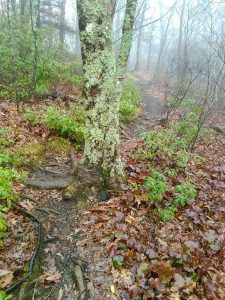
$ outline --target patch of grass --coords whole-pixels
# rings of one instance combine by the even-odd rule
[[[46,145],[46,152],[48,153],[52,153],[59,154],[63,152],[63,151],[68,152],[69,152],[70,146],[70,144],[68,140],[61,137],[54,137],[50,139],[49,139]]]

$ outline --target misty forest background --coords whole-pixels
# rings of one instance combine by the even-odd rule
[[[133,41],[128,68],[129,72],[140,70],[150,71],[153,80],[162,86],[163,90],[170,90],[179,86],[185,89],[189,84],[193,95],[201,98],[205,97],[218,101],[222,101],[224,90],[223,86],[224,72],[224,6],[223,2],[207,1],[140,1],[138,3],[133,36]],[[19,101],[30,98],[36,93],[52,93],[60,89],[58,83],[63,81],[69,84],[77,79],[75,75],[80,72],[80,65],[81,59],[76,1],[25,1],[1,1],[1,40],[1,53],[0,57],[1,73],[0,81],[1,85],[0,94],[1,99],[11,98]],[[114,46],[115,54],[119,53],[122,25],[127,1],[117,1],[116,9],[113,20]]]

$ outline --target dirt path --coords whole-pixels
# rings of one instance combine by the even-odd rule
[[[125,132],[129,132],[129,138],[139,138],[140,134],[147,131],[151,130],[153,125],[156,121],[157,120],[161,118],[163,111],[162,97],[161,95],[156,93],[151,84],[150,86],[150,81],[143,76],[139,74],[135,76],[136,80],[136,84],[140,91],[142,95],[142,106],[143,104],[142,112],[141,116],[135,121],[130,123],[127,127],[125,131]]]
[[[92,196],[88,198],[81,194],[78,199],[63,200],[60,192],[56,191],[43,190],[41,191],[24,187],[22,191],[23,194],[31,195],[37,204],[32,207],[34,213],[42,222],[43,229],[44,233],[39,260],[37,263],[38,267],[38,271],[34,270],[34,276],[22,288],[17,299],[29,299],[44,300],[42,299],[72,300],[79,299],[79,293],[76,289],[73,275],[73,271],[77,263],[81,264],[78,258],[83,256],[82,251],[77,253],[77,244],[79,237],[80,217],[83,213],[84,206],[81,206],[88,201],[96,202],[96,197]],[[145,78],[138,76],[137,81],[137,85],[142,93],[143,105],[143,112],[139,119],[126,126],[122,126],[122,143],[121,148],[124,150],[132,141],[137,139],[141,133],[150,130],[155,120],[160,118],[163,108],[160,101],[160,97],[156,96],[149,85],[149,81]],[[50,157],[44,163],[43,168],[52,170],[56,173],[64,174],[69,166],[69,158],[66,152],[60,156]],[[43,178],[43,174],[36,173],[36,178]],[[86,266],[88,266],[88,261],[85,257]],[[51,181],[50,177],[45,180]],[[56,169],[60,166],[61,169]]]
[[[50,275],[46,278],[53,276],[53,282],[51,283],[57,282],[58,278],[62,277],[60,284],[54,285],[44,286],[40,284],[35,296],[35,299],[77,299],[79,294],[76,290],[74,284],[74,279],[72,275],[74,267],[74,262],[80,255],[76,250],[76,244],[79,237],[76,233],[79,226],[79,215],[82,211],[79,210],[76,199],[65,201],[61,199],[51,197],[46,194],[45,209],[60,212],[60,215],[50,214],[46,223],[44,223],[45,235],[46,242],[43,246],[41,260],[41,264],[45,278],[47,273]],[[130,138],[138,138],[140,133],[150,130],[156,119],[160,118],[163,108],[158,97],[154,96],[148,80],[138,77],[137,84],[142,94],[143,104],[143,112],[140,118],[132,124],[128,125],[125,131],[129,133]]]

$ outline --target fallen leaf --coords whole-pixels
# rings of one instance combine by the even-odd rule
[[[160,282],[159,278],[152,278],[152,276],[149,280],[150,285],[155,289],[159,288],[160,286]]]
[[[56,274],[49,276],[45,278],[45,282],[48,284],[49,283],[59,283],[61,281],[62,275],[61,273],[56,273]]]
[[[56,300],[61,300],[63,297],[63,289],[60,289],[58,295],[58,299]]]
[[[199,249],[199,242],[190,241],[186,241],[185,243],[188,247],[188,248],[192,250],[193,249]]]
[[[158,256],[157,255],[154,249],[150,248],[151,249],[147,249],[146,254],[150,259],[154,259]]]
[[[13,278],[13,273],[10,271],[2,269],[0,269],[0,288],[4,288],[8,286],[12,282]]]
[[[145,262],[142,262],[138,268],[137,272],[139,277],[143,277],[146,272],[148,272],[149,268],[149,264]]]
[[[178,273],[175,273],[174,278],[175,282],[174,286],[178,289],[180,289],[184,287],[185,285],[185,281],[183,277]]]

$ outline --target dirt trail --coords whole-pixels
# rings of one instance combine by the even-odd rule
[[[150,82],[150,80],[140,74],[135,74],[134,77],[135,75],[136,84],[140,91],[142,96],[142,104],[143,106],[141,115],[136,121],[132,122],[128,125],[125,131],[125,132],[129,131],[129,137],[132,138],[139,138],[140,134],[147,131],[151,130],[154,123],[161,118],[163,111],[162,96],[161,94],[156,92]],[[125,138],[128,139],[128,136]]]
[[[43,225],[45,233],[40,264],[44,278],[52,278],[49,285],[43,284],[43,279],[40,278],[34,281],[36,283],[29,285],[29,291],[23,299],[30,299],[34,296],[36,300],[47,299],[66,299],[70,300],[79,298],[79,292],[76,290],[72,274],[78,258],[83,253],[77,253],[76,244],[79,237],[76,233],[79,227],[79,216],[82,212],[82,208],[78,207],[81,199],[73,199],[66,202],[59,197],[54,197],[47,191],[43,191],[43,198],[42,207],[49,212],[46,216],[45,212],[38,214],[43,221]],[[122,133],[122,147],[130,141],[139,137],[140,133],[150,130],[156,119],[160,118],[163,108],[158,95],[155,96],[154,92],[149,84],[149,80],[138,75],[136,83],[142,93],[143,105],[143,112],[139,119],[127,126],[122,125],[122,129],[125,133],[125,137]],[[84,202],[88,202],[84,195],[80,195]],[[53,284],[59,282],[59,284]]]

